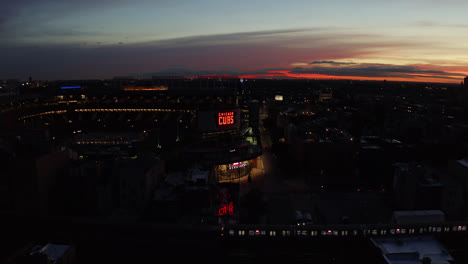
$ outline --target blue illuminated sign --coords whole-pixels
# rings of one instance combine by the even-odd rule
[[[82,87],[80,86],[62,86],[64,87],[60,87],[60,89],[78,89]]]

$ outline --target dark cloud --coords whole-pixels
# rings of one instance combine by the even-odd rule
[[[284,40],[284,36],[290,34],[311,32],[324,30],[324,28],[305,28],[301,29],[271,30],[259,31],[230,33],[226,34],[204,35],[191,36],[185,37],[153,41],[137,44],[143,46],[150,46],[162,48],[169,48],[187,46],[204,46],[225,45],[229,45],[248,42],[252,43],[265,41],[266,39],[270,41],[276,42]],[[287,36],[291,39],[303,38],[304,34],[299,35],[301,36]]]
[[[296,67],[291,70],[291,73],[306,74],[319,74],[339,76],[351,76],[374,77],[404,77],[408,78],[417,77],[439,76],[442,78],[453,76],[464,76],[464,74],[447,72],[438,70],[429,70],[421,69],[415,66],[407,65],[376,64],[354,64],[353,66],[347,67],[326,67],[320,66],[309,68]]]
[[[304,37],[298,36],[293,37],[289,36],[284,37],[285,34],[293,34],[313,29],[284,30],[249,32],[203,36],[198,36],[140,43],[126,43],[120,46],[117,41],[111,44],[89,42],[84,47],[81,42],[74,44],[50,44],[20,45],[4,43],[0,43],[0,47],[5,54],[2,58],[3,62],[0,66],[1,78],[6,77],[16,78],[31,75],[44,79],[89,78],[107,78],[118,75],[125,75],[132,72],[151,72],[155,70],[163,69],[174,64],[189,65],[194,69],[219,69],[223,70],[236,69],[257,69],[274,68],[295,61],[301,61],[305,56],[318,59],[331,58],[351,57],[360,53],[362,49],[358,46],[345,51],[337,52],[335,48],[330,45],[324,48],[321,44],[298,50],[290,47],[296,44],[304,42]],[[323,36],[308,36],[306,41],[320,40]]]
[[[445,76],[429,75],[431,76],[425,75],[410,75],[413,77],[426,78],[430,77],[431,78],[443,79],[458,80],[462,80],[462,78],[458,77],[452,77],[444,75]],[[451,73],[450,75],[452,75]]]
[[[310,65],[319,64],[325,64],[342,65],[347,65],[354,64],[356,63],[350,62],[343,62],[327,61],[314,61],[309,63]]]

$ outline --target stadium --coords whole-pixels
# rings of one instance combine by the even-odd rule
[[[258,109],[248,96],[247,88],[239,78],[210,76],[197,78],[161,77],[145,80],[136,80],[129,78],[117,78],[106,81],[81,81],[51,82],[40,89],[22,91],[3,99],[0,115],[4,137],[15,137],[23,143],[34,142],[34,148],[69,147],[75,152],[74,156],[85,159],[98,150],[115,148],[127,150],[133,155],[140,150],[153,151],[171,158],[176,158],[201,164],[210,168],[215,181],[229,181],[248,175],[256,165],[255,159],[263,153],[258,131]],[[39,148],[32,151],[46,151]]]

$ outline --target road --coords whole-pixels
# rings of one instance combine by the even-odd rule
[[[256,159],[258,164],[257,168],[253,169],[251,176],[251,182],[248,182],[247,177],[240,179],[241,189],[241,193],[246,193],[252,189],[257,188],[261,190],[265,193],[280,192],[284,192],[288,190],[281,182],[281,176],[278,168],[275,162],[275,159],[270,151],[264,148],[263,154]],[[270,136],[268,132],[264,127],[262,120],[260,123],[260,139],[263,147],[267,146],[271,147],[272,143]],[[260,111],[267,111],[262,107]]]
[[[260,121],[260,138],[263,147],[267,146],[270,148],[264,150],[263,154],[258,159],[259,169],[252,173],[251,183],[248,182],[247,177],[240,180],[242,193],[246,193],[253,188],[260,188],[265,194],[295,192],[308,190],[309,187],[300,179],[289,179],[280,173],[281,171],[278,166],[277,160],[273,154],[270,151],[272,145],[272,141],[268,130],[264,126],[262,121]],[[266,106],[260,108],[260,116],[264,116],[267,110]]]
[[[263,154],[258,159],[258,169],[253,169],[250,183],[246,177],[239,179],[241,196],[247,193],[252,189],[257,188],[261,190],[264,194],[264,200],[268,205],[267,214],[263,220],[263,223],[279,223],[288,224],[295,219],[294,210],[297,201],[303,200],[295,196],[308,195],[307,191],[310,187],[299,179],[293,179],[284,176],[278,166],[278,161],[270,151],[271,148],[272,142],[269,131],[265,128],[261,120],[260,127],[260,138],[263,147],[269,146],[270,148],[264,150]],[[260,115],[264,115],[267,110],[266,107],[262,107]]]

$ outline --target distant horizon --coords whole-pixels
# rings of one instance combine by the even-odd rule
[[[84,78],[80,79],[76,78],[68,79],[36,79],[31,75],[32,81],[43,81],[47,82],[68,81],[99,81],[123,79],[127,78],[137,80],[150,80],[154,77],[178,77],[187,79],[206,78],[234,78],[250,80],[313,80],[317,81],[321,80],[330,81],[352,81],[375,82],[382,82],[387,81],[387,82],[410,83],[433,83],[438,84],[459,85],[464,84],[463,79],[456,82],[449,82],[441,80],[432,81],[412,80],[389,78],[382,77],[377,79],[369,78],[363,78],[355,77],[351,78],[339,77],[324,77],[320,78],[304,77],[291,77],[275,75],[269,76],[240,75],[220,74],[209,74],[207,75],[194,76],[194,75],[189,76],[179,75],[155,75],[142,77],[127,75],[108,77],[110,78]],[[29,76],[25,79],[17,78],[0,78],[0,81],[17,80],[25,83],[29,81]]]

